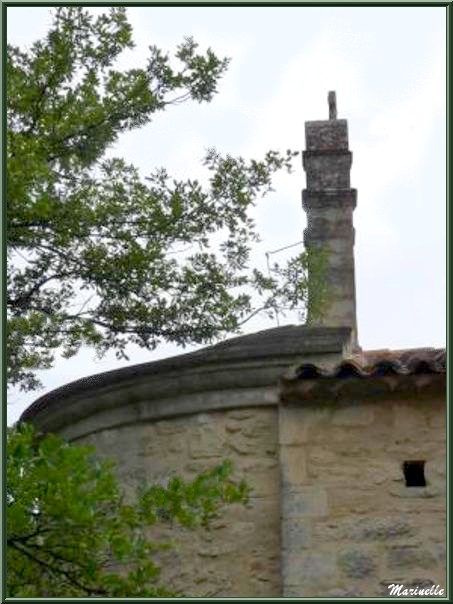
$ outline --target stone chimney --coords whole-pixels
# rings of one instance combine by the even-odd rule
[[[348,127],[346,119],[337,119],[336,92],[328,92],[329,120],[305,122],[306,149],[303,153],[303,166],[306,173],[306,188],[302,192],[302,205],[307,214],[307,227],[304,233],[305,248],[309,250],[324,249],[327,256],[325,277],[326,281],[328,302],[321,318],[312,317],[308,312],[307,322],[310,325],[320,325],[332,327],[352,327],[352,347],[358,347],[357,332],[354,255],[354,242],[353,211],[356,206],[357,190],[350,188],[350,172],[352,161],[352,155],[348,145]]]

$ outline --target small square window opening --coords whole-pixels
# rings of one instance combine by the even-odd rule
[[[424,460],[413,460],[409,461],[403,461],[403,469],[406,485],[408,487],[426,487],[426,481],[424,472],[425,462]]]

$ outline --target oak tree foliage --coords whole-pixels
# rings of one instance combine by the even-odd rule
[[[216,93],[218,84],[229,63],[209,49],[203,54],[191,38],[184,39],[172,56],[151,45],[147,64],[122,71],[116,61],[125,50],[133,48],[132,32],[124,7],[111,8],[109,12],[95,15],[81,6],[57,7],[47,36],[24,49],[7,45],[7,143],[8,359],[9,383],[25,390],[38,387],[35,370],[51,367],[58,351],[69,358],[83,345],[93,346],[100,355],[112,349],[121,357],[130,343],[153,349],[163,340],[181,345],[206,343],[236,331],[257,311],[272,312],[277,308],[303,308],[306,302],[308,255],[302,254],[285,266],[274,266],[272,274],[264,274],[250,265],[250,247],[258,238],[250,212],[257,199],[269,191],[274,173],[290,168],[295,152],[268,151],[259,161],[223,155],[214,149],[207,150],[204,160],[208,185],[194,179],[176,180],[162,167],[143,177],[135,167],[107,152],[123,133],[142,126],[170,107],[186,101],[209,102]],[[213,235],[222,242],[214,248],[211,244]]]

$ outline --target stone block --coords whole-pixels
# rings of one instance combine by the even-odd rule
[[[325,213],[334,220],[341,219],[348,216],[352,221],[352,214],[357,202],[357,189],[347,189],[308,190],[306,189],[302,190],[302,206],[308,215],[320,216]]]
[[[290,586],[284,585],[283,597],[286,598],[300,598],[304,597],[305,594],[303,588],[299,586]]]
[[[423,542],[424,538],[413,519],[408,520],[403,516],[378,517],[355,514],[345,514],[340,516],[332,516],[327,518],[311,519],[311,530],[313,541],[319,544],[340,543],[357,543],[371,545],[375,543],[405,543]]]
[[[245,476],[245,478],[251,489],[252,494],[256,497],[260,497],[277,495],[279,491],[279,478],[278,473],[274,470],[261,470]]]
[[[345,576],[351,579],[363,579],[375,575],[377,568],[377,558],[375,554],[365,550],[354,548],[341,550],[338,555],[338,567]]]
[[[282,543],[282,548],[287,551],[289,556],[292,553],[301,553],[299,552],[312,546],[312,529],[310,520],[293,519],[282,523],[282,533],[281,537]]]
[[[228,440],[228,445],[231,450],[235,453],[242,455],[247,455],[254,452],[256,445],[249,438],[244,435],[242,431],[238,431],[229,435]]]
[[[387,565],[389,569],[401,569],[408,570],[416,568],[431,569],[437,567],[437,560],[431,551],[425,548],[406,546],[393,546],[388,550],[387,561]]]
[[[446,561],[446,534],[444,543],[436,543],[431,546],[431,552],[435,558],[442,567],[445,567]],[[446,532],[446,525],[445,530]]]
[[[355,442],[347,441],[347,435],[352,431],[338,427],[326,432],[324,443],[315,444],[306,446],[307,452],[307,476],[310,481],[322,481],[322,484],[344,486],[350,484],[352,489],[375,488],[375,485],[380,485],[401,477],[402,473],[398,464],[391,460],[386,459],[384,455],[379,456],[373,455],[368,443]]]
[[[445,435],[446,431],[446,414],[445,405],[443,402],[442,405],[436,408],[432,409],[428,416],[428,425],[441,435]]]
[[[247,419],[253,418],[256,414],[254,409],[244,408],[246,409],[235,409],[227,412],[226,415],[227,419],[229,419],[241,421]]]
[[[304,152],[303,156],[304,166],[306,173],[307,190],[350,189],[350,170],[352,162],[352,153],[347,151],[337,153],[320,154],[309,152]]]
[[[331,408],[301,408],[293,406],[279,407],[279,443],[282,445],[293,445],[304,444],[316,438],[316,434],[323,434],[325,430],[323,427],[329,423],[332,413]]]
[[[170,455],[176,454],[180,455],[180,459],[187,459],[187,442],[179,435],[168,435],[164,441],[161,454],[163,453],[166,457]]]
[[[401,464],[406,459],[427,459],[435,457],[441,452],[445,451],[445,443],[438,440],[434,440],[432,434],[422,433],[401,432],[394,430],[394,439],[389,439],[386,449],[387,453],[393,458],[399,459]]]
[[[192,458],[209,458],[218,457],[225,453],[225,449],[224,432],[222,426],[211,426],[206,424],[196,430],[192,435],[189,442],[189,450]]]
[[[308,425],[303,421],[304,417],[304,413],[299,409],[291,407],[283,408],[282,406],[279,410],[279,441],[281,445],[293,445],[304,444],[307,440],[308,436],[307,431]]]
[[[275,424],[272,421],[273,418],[266,416],[259,418],[254,418],[248,421],[244,421],[242,424],[242,432],[246,437],[257,440],[258,439],[266,441],[274,440],[277,432]]]
[[[398,539],[412,537],[416,534],[415,528],[403,517],[384,517],[382,518],[365,518],[354,522],[351,528],[351,538],[358,541],[379,541],[386,542]]]
[[[441,456],[434,459],[427,459],[425,466],[425,473],[426,479],[428,484],[436,483],[439,481],[445,484],[446,478],[446,455]]]
[[[233,433],[241,431],[242,427],[240,422],[236,420],[234,420],[226,423],[225,428],[227,432],[231,432]]]
[[[176,434],[180,435],[182,433],[187,429],[187,424],[186,426],[179,420],[162,420],[154,423],[154,427],[155,431],[158,435],[165,436]]]
[[[322,596],[332,598],[359,598],[365,596],[362,590],[354,587],[346,588],[338,587],[340,588],[335,588],[328,591]]]
[[[392,497],[408,499],[430,499],[435,498],[437,499],[442,498],[445,492],[444,489],[437,488],[433,486],[428,485],[425,487],[408,487],[404,484],[397,484],[399,485],[394,485],[389,489],[389,493]]]
[[[282,513],[284,521],[294,519],[292,518],[313,517],[326,516],[328,508],[326,491],[320,487],[316,486],[305,486],[295,490],[287,491],[283,489]]]
[[[338,452],[329,448],[325,446],[316,445],[308,446],[307,459],[307,463],[317,465],[327,466],[335,464],[338,460]]]
[[[385,498],[378,493],[375,488],[361,488],[356,485],[344,486],[339,486],[332,484],[326,486],[327,495],[329,504],[329,512],[333,515],[375,514],[381,512],[386,503]]]
[[[312,151],[348,150],[348,131],[347,120],[341,119],[335,120],[323,120],[307,121],[305,124],[306,149]]]
[[[445,496],[429,497],[410,496],[408,497],[394,497],[386,499],[386,506],[391,510],[397,510],[402,513],[410,514],[421,519],[433,518],[439,514],[444,514],[446,510],[446,501]],[[405,487],[408,491],[410,489]]]
[[[282,481],[285,486],[290,489],[293,487],[299,487],[307,482],[306,460],[306,456],[304,448],[299,446],[283,446],[280,450],[280,465]]]
[[[353,405],[353,406],[344,407],[336,409],[333,413],[332,420],[332,424],[342,426],[363,426],[371,424],[374,419],[374,409],[370,406]]]
[[[393,406],[393,424],[398,433],[407,433],[417,440],[419,434],[424,433],[428,430],[426,406],[420,404],[416,405],[412,404],[405,404],[401,402],[396,402]]]
[[[303,593],[305,587],[315,586],[322,586],[326,587],[334,583],[336,575],[335,553],[329,552],[318,552],[316,553],[294,554],[294,555],[286,553],[283,558],[282,573],[285,587],[294,589],[299,587],[299,594]],[[287,597],[287,593],[284,593],[284,597]]]
[[[196,425],[202,425],[202,426],[210,424],[218,423],[219,419],[220,418],[217,418],[215,414],[209,413],[197,413],[196,415],[191,418],[193,423]]]

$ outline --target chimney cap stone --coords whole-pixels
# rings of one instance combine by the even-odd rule
[[[336,120],[337,118],[337,111],[336,96],[336,92],[334,91],[329,91],[328,94],[329,117],[329,120]]]

